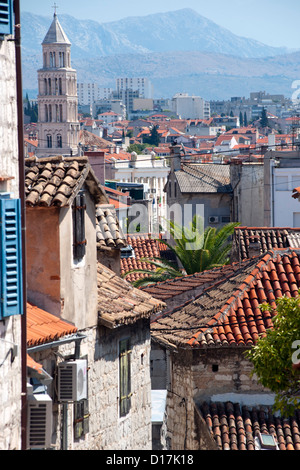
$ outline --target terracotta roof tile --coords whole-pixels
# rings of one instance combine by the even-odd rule
[[[134,254],[134,258],[121,258],[121,275],[123,275],[131,270],[136,269],[145,269],[154,271],[156,268],[152,265],[148,263],[141,261],[141,258],[146,258],[153,259],[153,257],[161,257],[159,248],[159,244],[156,239],[146,234],[135,235],[131,234],[127,236],[127,244],[133,248]],[[126,279],[128,282],[132,282],[142,277],[145,277],[145,275],[140,273],[126,275]]]
[[[95,200],[96,203],[108,203],[108,199],[101,187],[88,161],[88,157],[68,157],[56,156],[58,157],[40,158],[27,158],[25,161],[25,198],[27,206],[43,206],[47,207],[54,206],[66,206],[71,204],[74,198],[85,182],[88,187]]]
[[[121,228],[117,217],[115,208],[113,205],[109,205],[101,204],[96,207],[96,232],[97,246],[100,250],[102,247],[121,248],[126,247],[127,243],[126,238]]]
[[[75,326],[61,319],[30,303],[27,303],[27,346],[30,347],[55,341],[64,336],[76,333],[77,329]]]
[[[280,227],[236,227],[235,229],[233,241],[233,253],[237,254],[234,256],[240,256],[240,259],[245,259],[251,257],[249,249],[251,247],[251,243],[258,243],[257,249],[260,251],[256,254],[261,254],[271,249],[291,247],[294,248],[300,248],[300,228]]]
[[[208,429],[216,444],[217,450],[248,450],[248,451],[260,449],[259,444],[259,433],[273,435],[277,446],[277,450],[300,450],[300,410],[296,410],[295,415],[289,418],[279,417],[273,414],[271,408],[266,406],[244,406],[237,403],[227,402],[209,403],[205,402],[199,405],[199,409]]]
[[[200,287],[209,287],[209,285],[214,284],[218,281],[224,280],[224,277],[228,277],[236,271],[240,269],[241,265],[238,263],[234,263],[209,270],[164,281],[148,287],[144,287],[141,289],[157,298],[164,300],[170,299],[177,295],[180,295],[185,292]]]
[[[160,310],[165,305],[162,301],[155,299],[148,294],[140,290],[135,288],[129,283],[98,262],[97,275],[98,297],[98,313],[100,323],[111,328],[126,324],[134,324],[138,319],[145,318],[150,318],[151,314]]]
[[[276,308],[275,300],[283,295],[290,297],[295,296],[300,287],[299,268],[300,250],[293,250],[288,248],[269,252],[251,260],[230,276],[206,289],[192,301],[186,303],[170,312],[163,313],[152,322],[151,326],[153,335],[157,340],[178,346],[203,348],[214,345],[238,345],[247,346],[255,344],[260,334],[265,334],[266,330],[273,327],[273,312],[261,310],[260,304],[266,302]]]

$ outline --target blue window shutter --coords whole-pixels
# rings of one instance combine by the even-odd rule
[[[13,315],[22,314],[23,307],[22,296],[22,265],[21,242],[21,220],[20,199],[0,198],[0,224],[1,246],[0,255],[1,285],[1,303],[0,318],[5,318]]]
[[[9,34],[7,35],[13,34],[13,13],[12,4],[13,0],[0,0],[0,34]]]

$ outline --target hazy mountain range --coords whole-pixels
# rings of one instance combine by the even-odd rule
[[[293,80],[300,79],[300,52],[291,52],[284,48],[271,47],[254,40],[237,36],[190,9],[183,9],[178,11],[150,15],[143,17],[131,17],[119,21],[101,24],[91,20],[80,20],[68,15],[59,15],[59,20],[72,45],[72,66],[77,69],[78,81],[83,82],[95,81],[101,86],[115,87],[115,78],[123,76],[146,76],[153,82],[155,97],[170,97],[177,92],[186,92],[210,99],[226,99],[232,96],[248,96],[251,91],[265,90],[271,93],[281,93],[291,97]],[[23,89],[37,89],[37,69],[41,67],[42,53],[41,44],[53,18],[39,16],[24,12],[22,16]]]

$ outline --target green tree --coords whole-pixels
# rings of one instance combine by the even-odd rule
[[[159,145],[160,141],[160,137],[158,131],[158,126],[153,126],[151,130],[149,138],[148,136],[147,136],[143,138],[144,143],[150,144],[151,145],[155,147]]]
[[[269,123],[268,122],[267,113],[265,108],[263,108],[262,111],[260,122],[262,127],[268,127]]]
[[[192,274],[229,263],[229,256],[232,244],[230,238],[234,232],[234,228],[240,224],[234,223],[230,223],[218,228],[212,227],[203,228],[203,219],[198,216],[194,216],[192,221],[188,227],[184,227],[171,221],[168,221],[169,232],[173,240],[172,244],[163,239],[158,242],[165,244],[175,256],[182,268],[183,269],[179,269],[170,262],[157,258],[153,259],[143,258],[142,260],[156,267],[156,271],[146,270],[134,270],[129,272],[139,272],[147,275],[147,276],[134,282],[135,286],[145,285],[188,274]],[[128,274],[127,272],[124,277]]]
[[[148,145],[146,144],[132,144],[128,146],[127,151],[127,152],[132,153],[132,152],[136,152],[138,155],[142,153],[144,149],[148,147]]]
[[[245,111],[244,113],[244,126],[247,127],[248,123],[247,115]]]
[[[274,315],[273,320],[274,328],[267,330],[265,336],[261,336],[256,345],[251,348],[246,354],[254,366],[254,372],[257,376],[260,383],[275,393],[274,409],[281,412],[283,416],[291,416],[300,404],[300,370],[297,366],[300,362],[300,301],[299,296],[293,298],[283,297],[276,299],[276,311],[268,304],[261,305],[261,309],[269,312]]]
[[[240,122],[240,126],[243,126],[244,123],[243,118],[242,112],[240,112],[239,117]]]

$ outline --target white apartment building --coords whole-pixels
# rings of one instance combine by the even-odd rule
[[[78,101],[79,105],[85,105],[92,104],[103,99],[107,100],[112,96],[113,89],[108,87],[105,88],[101,87],[96,83],[77,83],[77,87]]]
[[[129,78],[130,77],[116,78],[116,88],[118,95],[122,93],[122,91],[126,90],[139,91],[139,98],[152,99],[153,97],[153,86],[151,82],[148,78],[142,77]]]
[[[140,183],[144,185],[146,196],[151,202],[149,206],[148,220],[150,231],[156,232],[157,223],[165,227],[165,221],[167,217],[167,197],[164,190],[170,170],[165,157],[159,157],[153,152],[147,155],[137,155],[134,151],[131,160],[115,160],[112,166],[113,179],[120,182],[127,183]]]
[[[265,178],[264,179],[264,225],[272,227],[289,227],[296,228],[300,227],[300,205],[297,199],[292,198],[293,189],[300,186],[300,172],[299,157],[300,155],[298,151],[270,151],[265,154],[264,161]]]
[[[197,96],[190,96],[185,93],[177,93],[172,99],[172,108],[175,113],[182,119],[210,119],[210,103],[206,101],[202,98]]]

